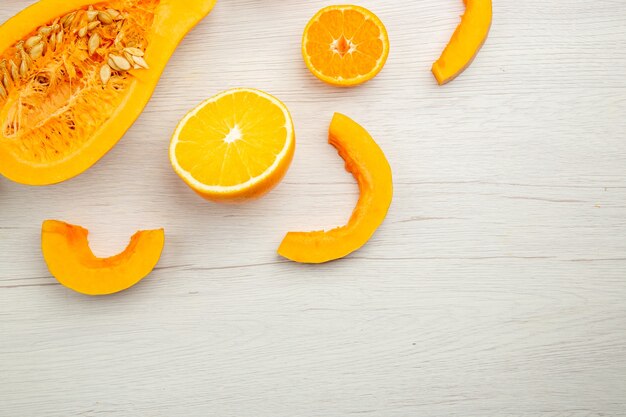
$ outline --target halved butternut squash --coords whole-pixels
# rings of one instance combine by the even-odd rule
[[[185,34],[210,12],[217,0],[40,0],[0,26],[0,174],[17,182],[30,185],[46,185],[64,181],[83,172],[95,163],[116,144],[141,113],[151,97],[166,63]]]
[[[335,147],[346,163],[346,170],[353,174],[359,185],[360,197],[357,205],[347,225],[328,231],[304,232],[290,232],[286,236],[277,251],[282,257],[301,263],[322,263],[342,258],[364,246],[385,219],[393,198],[393,184],[391,168],[383,152],[367,131],[353,120],[342,114],[335,113],[329,131],[329,143]]]
[[[491,26],[492,18],[492,0],[463,0],[466,6],[466,10],[461,21],[444,51],[441,56],[432,66],[432,71],[438,83],[442,85],[452,80],[461,73],[469,66],[487,38]]]
[[[44,258],[52,275],[63,285],[77,292],[88,295],[104,295],[116,293],[132,287],[148,275],[158,263],[164,246],[164,229],[137,232],[131,239],[129,245],[121,254],[108,258],[97,258],[90,249],[88,239],[88,231],[82,227],[54,220],[48,220],[43,223],[42,232],[42,250]]]

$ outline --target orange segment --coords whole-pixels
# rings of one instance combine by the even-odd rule
[[[333,85],[342,86],[354,86],[365,82],[376,76],[383,69],[389,53],[389,41],[387,31],[380,19],[370,11],[360,6],[348,5],[338,5],[324,8],[317,13],[306,26],[303,37],[302,52],[306,65],[313,74],[321,80]]]
[[[170,146],[170,159],[175,171],[192,189],[207,199],[218,201],[234,201],[263,195],[280,182],[290,165],[295,149],[295,135],[292,119],[285,105],[269,94],[254,89],[236,89],[226,91],[205,101],[189,113],[178,125]]]

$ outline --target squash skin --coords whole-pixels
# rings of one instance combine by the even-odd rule
[[[346,163],[346,170],[353,174],[358,183],[360,191],[360,198],[347,225],[330,231],[302,232],[291,232],[286,235],[278,250],[279,255],[296,262],[315,264],[323,263],[343,258],[365,245],[385,219],[393,198],[393,181],[391,168],[383,152],[365,129],[347,116],[337,113],[333,117],[329,131],[329,143],[335,147]]]
[[[132,287],[144,278],[154,269],[161,255],[164,245],[164,229],[137,232],[132,238],[127,248],[121,254],[108,258],[98,258],[93,255],[88,242],[88,231],[81,227],[54,220],[48,220],[43,223],[42,230],[42,253],[51,273],[62,285],[75,291],[87,295],[104,295],[116,293]]]
[[[2,145],[2,140],[11,140],[0,135],[0,174],[13,181],[27,185],[48,185],[62,182],[81,174],[93,165],[112,149],[137,119],[149,101],[161,75],[169,59],[185,35],[211,11],[217,0],[162,0],[155,12],[153,25],[149,34],[150,42],[145,52],[145,58],[150,64],[150,70],[131,71],[134,77],[123,102],[110,117],[84,145],[81,150],[54,164],[35,165],[31,162],[18,159]],[[35,28],[45,24],[57,17],[82,7],[102,2],[94,0],[42,0],[23,10],[0,27],[0,51],[4,51],[16,42],[26,36]]]
[[[445,84],[451,81],[463,72],[471,63],[484,43],[488,35],[492,21],[492,0],[463,0],[466,6],[466,10],[461,21],[439,59],[432,65],[432,71],[439,85]]]

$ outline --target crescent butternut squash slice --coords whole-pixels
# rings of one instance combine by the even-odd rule
[[[469,66],[487,38],[491,26],[492,18],[492,0],[463,0],[466,6],[466,10],[461,21],[444,51],[441,56],[432,66],[432,71],[438,83],[442,85],[452,80],[461,73]]]
[[[46,185],[61,182],[80,174],[93,165],[116,144],[141,113],[151,96],[166,64],[184,35],[209,13],[217,0],[40,0],[0,26],[0,174],[17,182],[30,185]]]
[[[82,227],[52,220],[43,222],[42,233],[42,250],[44,258],[52,275],[63,285],[77,292],[88,295],[104,295],[116,293],[128,289],[143,279],[154,269],[160,258],[164,245],[164,233],[163,229],[138,232],[132,237],[128,246],[121,254],[108,258],[97,258],[90,249],[88,241],[88,231]]]
[[[347,116],[337,113],[331,123],[329,133],[329,143],[335,147],[346,163],[346,170],[353,174],[359,185],[360,197],[356,207],[347,225],[328,231],[304,232],[292,232],[287,234],[277,252],[282,256],[295,262],[318,264],[342,258],[357,250],[365,245],[385,219],[393,198],[393,184],[391,168],[383,152],[366,130]]]

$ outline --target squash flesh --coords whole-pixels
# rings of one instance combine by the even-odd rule
[[[329,131],[329,143],[335,147],[345,162],[346,170],[353,174],[359,185],[360,197],[348,223],[344,226],[328,231],[302,232],[289,232],[277,250],[280,255],[295,262],[319,264],[342,258],[359,249],[365,245],[385,219],[393,197],[393,182],[391,168],[383,152],[366,130],[347,116],[337,113],[333,117]]]
[[[48,220],[42,225],[42,250],[45,260],[52,275],[63,285],[77,292],[88,295],[104,295],[119,292],[131,287],[140,281],[150,273],[157,264],[164,246],[164,234],[163,229],[137,232],[131,239],[129,244],[125,250],[119,254],[108,258],[97,258],[89,247],[87,230],[79,226],[73,225],[58,221]]]
[[[31,38],[40,27],[49,25],[61,16],[92,6],[99,10],[105,8],[119,9],[126,16],[123,46],[137,46],[144,50],[149,69],[135,69],[122,73],[114,73],[105,89],[99,81],[97,73],[106,57],[97,56],[84,60],[84,39],[80,40],[73,27],[63,35],[66,47],[35,60],[29,74],[60,61],[68,61],[77,70],[75,74],[65,74],[66,67],[62,67],[63,77],[58,76],[58,67],[54,71],[54,87],[42,92],[35,75],[29,78],[33,82],[24,84],[24,88],[13,88],[6,100],[0,99],[0,174],[18,182],[31,185],[46,185],[61,182],[80,174],[91,166],[113,147],[137,118],[147,103],[169,58],[184,35],[212,9],[216,0],[191,0],[184,2],[173,0],[118,0],[99,2],[84,0],[43,0],[23,11],[0,27],[0,61],[15,56],[16,43]],[[111,43],[116,37],[102,32],[103,48]]]
[[[433,64],[432,69],[433,74],[440,85],[446,84],[452,80],[461,73],[469,66],[487,38],[491,26],[492,18],[492,0],[463,0],[466,6],[466,10],[461,21],[439,59]]]
[[[100,79],[100,70],[107,60],[106,50],[112,48],[119,33],[124,36],[124,44],[145,49],[148,43],[147,34],[152,24],[158,0],[141,0],[133,4],[126,1],[109,2],[106,6],[116,9],[128,16],[122,23],[98,26],[90,35],[97,34],[102,38],[100,52],[89,56],[88,46],[89,36],[80,37],[76,30],[87,24],[85,8],[80,9],[80,18],[75,18],[71,25],[63,29],[63,44],[55,44],[54,51],[50,43],[46,43],[46,53],[38,59],[32,59],[27,75],[14,81],[0,112],[0,129],[3,146],[18,159],[36,165],[54,163],[69,157],[80,151],[84,144],[112,114],[122,101],[132,80],[132,74],[128,72],[116,72],[105,86]],[[2,54],[0,61],[11,62],[22,61],[19,51],[14,45]],[[37,31],[33,31],[25,39],[37,36]],[[54,19],[42,27],[53,26]]]

